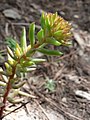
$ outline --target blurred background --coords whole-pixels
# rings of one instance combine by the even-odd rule
[[[49,120],[81,120],[90,120],[90,0],[0,0],[0,50],[6,50],[6,39],[8,36],[14,38],[15,38],[18,42],[21,34],[22,26],[25,26],[27,31],[27,40],[28,38],[28,33],[29,23],[34,22],[35,22],[36,26],[36,30],[37,32],[40,28],[40,17],[43,11],[45,12],[49,12],[54,13],[56,12],[66,20],[72,25],[72,35],[73,33],[72,41],[72,45],[68,47],[54,47],[56,48],[51,47],[51,49],[58,49],[64,52],[64,55],[61,57],[57,57],[43,56],[39,54],[38,54],[34,57],[42,57],[46,58],[48,62],[44,63],[41,65],[39,65],[36,71],[28,75],[28,80],[29,78],[32,85],[33,86],[35,86],[40,93],[45,95],[48,99],[51,98],[53,102],[54,103],[61,108],[62,108],[64,114],[60,114],[63,115],[58,118],[51,117],[53,118]],[[45,78],[51,79],[55,81],[56,87],[54,92],[48,92],[43,86],[44,82],[45,83],[44,79],[47,79]],[[3,64],[6,59],[1,58],[0,63],[1,67]],[[38,100],[43,104],[42,98]],[[6,56],[5,53],[4,51],[4,56]],[[80,90],[81,92],[83,94],[80,94]],[[68,112],[70,114],[65,114]],[[53,108],[54,109],[55,105]],[[43,120],[45,119],[40,119]]]

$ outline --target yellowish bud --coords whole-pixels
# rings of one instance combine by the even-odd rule
[[[47,15],[47,12],[44,16],[45,20],[47,17],[49,19],[50,31],[50,36],[52,36],[60,42],[62,42],[63,39],[64,43],[63,41],[64,44],[68,42],[72,35],[71,32],[71,25],[65,20],[61,17],[57,15],[59,14],[55,13],[57,14],[48,13]],[[58,34],[54,34],[57,33],[58,32]]]

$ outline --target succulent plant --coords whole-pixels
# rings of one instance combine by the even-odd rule
[[[9,45],[7,48],[7,53],[8,59],[6,63],[5,61],[5,65],[6,71],[4,71],[1,67],[0,69],[0,73],[2,77],[2,79],[0,82],[0,89],[2,89],[2,93],[1,91],[0,96],[2,99],[2,100],[0,104],[0,117],[2,117],[6,104],[7,101],[14,103],[15,102],[14,97],[18,94],[22,93],[22,95],[26,96],[30,96],[26,93],[24,93],[20,91],[20,89],[25,83],[25,81],[22,81],[21,76],[21,74],[23,74],[31,71],[36,69],[35,66],[37,64],[40,62],[44,62],[46,60],[44,59],[40,59],[34,58],[32,57],[36,51],[40,52],[47,55],[62,55],[63,53],[59,51],[55,50],[46,49],[45,46],[49,44],[56,46],[65,45],[67,45],[71,37],[71,27],[67,21],[66,21],[56,13],[55,14],[49,13],[42,13],[41,20],[41,28],[39,32],[38,32],[35,37],[35,23],[31,23],[29,27],[29,37],[30,43],[31,44],[27,45],[26,35],[26,31],[24,26],[21,35],[20,44],[15,41],[12,42],[14,46],[15,47],[11,49],[10,44]],[[11,90],[13,91],[12,94],[14,94],[10,96]],[[18,99],[16,102],[16,104],[18,100],[19,101]],[[11,41],[12,40],[8,41],[11,42]]]

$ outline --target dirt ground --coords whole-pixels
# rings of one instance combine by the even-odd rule
[[[72,30],[73,36],[72,40],[73,44],[69,47],[58,47],[54,49],[60,49],[58,50],[64,51],[64,55],[61,57],[55,57],[43,56],[48,60],[42,64],[38,66],[36,71],[29,74],[28,75],[27,84],[23,88],[23,90],[28,92],[36,97],[35,99],[30,98],[15,106],[16,105],[7,105],[10,106],[8,107],[13,109],[13,111],[12,112],[8,112],[10,114],[5,117],[4,116],[4,120],[19,120],[17,119],[22,120],[24,119],[29,120],[90,120],[90,33],[89,35],[90,29],[90,0],[36,0],[0,0],[0,49],[4,49],[6,48],[5,43],[5,38],[8,36],[12,36],[18,40],[19,41],[22,26],[25,26],[28,31],[29,22],[30,23],[34,21],[36,24],[36,30],[38,31],[40,28],[40,21],[39,21],[42,11],[49,12],[55,12],[57,11],[59,15],[63,17],[67,20],[72,24],[73,32]],[[46,89],[44,85],[46,82],[46,78],[54,80],[56,87],[54,91],[55,92],[51,92]],[[6,13],[5,10],[7,10],[10,9],[18,13],[13,16],[13,15]],[[38,54],[35,56],[39,57],[42,56]],[[3,61],[1,61],[0,64],[3,65]],[[6,113],[5,111],[5,116],[7,113],[7,111]]]

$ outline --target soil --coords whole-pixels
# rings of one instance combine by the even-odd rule
[[[31,120],[85,120],[90,120],[90,33],[89,35],[90,29],[90,1],[88,0],[36,0],[4,0],[0,0],[0,42],[1,42],[0,46],[0,50],[5,49],[6,47],[5,42],[5,38],[8,36],[12,36],[18,40],[19,41],[22,26],[25,26],[28,31],[29,23],[34,22],[36,23],[36,30],[38,31],[40,28],[40,18],[42,11],[49,12],[55,12],[57,11],[60,16],[69,21],[72,25],[73,31],[72,30],[73,36],[72,40],[73,44],[69,47],[57,47],[54,49],[58,49],[64,52],[64,54],[62,57],[58,57],[42,56],[38,54],[34,57],[44,57],[48,60],[42,64],[38,65],[37,70],[34,72],[28,74],[28,77],[26,86],[24,86],[22,90],[26,91],[26,92],[35,96],[36,97],[35,99],[31,98],[25,99],[22,103],[15,105],[13,105],[9,104],[8,107],[14,110],[11,111],[13,112],[5,112],[6,117],[4,117],[4,120],[19,120],[17,119],[24,120],[22,119]],[[45,88],[45,83],[46,85],[47,78],[50,79],[54,80],[56,86],[55,87],[55,91],[51,92]],[[19,16],[14,16],[14,18],[10,17],[7,17],[4,13],[4,11],[8,9],[9,9],[13,10],[17,12]],[[3,59],[0,63],[2,67],[4,62]],[[6,114],[9,113],[9,115]],[[28,39],[28,34],[27,37]]]

